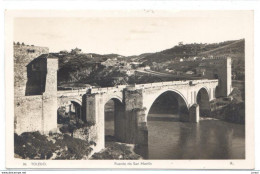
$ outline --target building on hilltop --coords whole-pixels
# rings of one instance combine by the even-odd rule
[[[71,54],[75,54],[73,55],[77,54],[80,54],[82,50],[76,47],[76,48],[71,50]]]
[[[192,71],[187,71],[186,74],[189,75],[193,75],[195,73]]]

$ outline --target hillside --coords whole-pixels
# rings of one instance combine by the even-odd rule
[[[122,84],[137,83],[170,80],[179,79],[179,75],[172,76],[172,78],[166,77],[161,77],[153,73],[148,74],[140,73],[136,73],[133,75],[126,74],[126,70],[130,70],[134,71],[139,68],[149,66],[154,71],[163,72],[167,69],[172,69],[184,73],[188,71],[195,71],[196,66],[198,66],[198,62],[189,61],[194,60],[194,56],[198,61],[204,57],[228,56],[232,57],[232,72],[236,80],[243,80],[244,76],[245,64],[244,60],[245,54],[244,50],[245,44],[245,39],[240,40],[226,41],[225,42],[208,44],[206,43],[199,43],[185,44],[181,43],[169,49],[154,53],[146,53],[139,55],[125,57],[117,54],[108,54],[104,55],[93,53],[81,53],[81,50],[77,48],[73,50],[70,53],[66,52],[53,53],[59,58],[58,82],[61,87],[63,83],[67,85],[70,83],[76,86],[83,86],[79,84],[88,84],[100,86],[110,86]],[[140,65],[133,65],[134,62]],[[183,62],[180,61],[182,58]],[[183,75],[182,77],[186,79]]]
[[[172,60],[181,59],[179,58],[187,59],[190,57],[199,57],[220,56],[234,56],[234,58],[242,58],[244,55],[244,43],[245,43],[244,39],[240,39],[242,40],[227,41],[219,43],[207,44],[198,43],[188,44],[181,44],[177,45],[172,48],[151,54],[149,54],[143,58],[142,57],[142,61],[144,61],[148,64],[151,64],[151,62],[159,62]],[[238,56],[240,57],[235,57]]]
[[[123,56],[116,54],[108,54],[104,55],[93,53],[89,53],[73,52],[73,49],[70,53],[62,51],[58,53],[51,53],[54,55],[58,57],[59,59],[59,63],[58,80],[59,86],[74,86],[71,84],[75,84],[77,86],[86,86],[83,84],[89,83],[89,81],[85,81],[86,79],[90,79],[89,76],[95,71],[101,71],[104,67],[100,65],[100,63],[105,61],[108,59],[116,58],[120,60],[120,59],[124,59],[124,56]],[[91,80],[91,81],[95,81],[95,74]]]
[[[185,68],[189,64],[188,69],[184,69],[186,71],[195,69],[196,63],[189,63],[189,61],[194,59],[195,56],[197,61],[204,57],[208,58],[209,57],[215,57],[228,56],[232,58],[232,72],[237,80],[244,80],[245,64],[245,39],[240,39],[242,40],[227,41],[219,43],[207,44],[199,44],[195,43],[193,44],[180,44],[172,48],[161,51],[156,53],[150,54],[141,59],[145,65],[149,65],[155,70],[159,71],[168,68],[176,69],[180,70],[185,64]],[[180,62],[180,59],[183,59],[183,62]]]

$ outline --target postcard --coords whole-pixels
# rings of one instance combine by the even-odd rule
[[[45,168],[124,169],[254,169],[254,91],[253,56],[254,44],[253,27],[254,11],[244,10],[172,10],[32,10],[6,10],[5,17],[6,106],[6,168]]]

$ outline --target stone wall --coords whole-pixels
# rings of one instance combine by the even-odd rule
[[[34,59],[43,54],[48,54],[49,50],[48,48],[44,47],[29,46],[23,45],[14,45],[14,95],[17,96],[25,96],[26,87],[27,79],[27,65]]]
[[[15,131],[18,135],[24,132],[41,131],[42,129],[42,121],[43,123],[42,116],[42,98],[41,94],[36,96],[28,96],[16,97],[14,100],[14,104],[15,108],[14,113],[15,121],[14,128],[15,126]]]

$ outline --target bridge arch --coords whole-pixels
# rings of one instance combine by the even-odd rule
[[[69,119],[74,119],[79,120],[77,119],[82,119],[82,101],[80,99],[74,98],[59,98],[57,112],[57,120],[58,124],[63,124]]]
[[[196,102],[199,106],[200,116],[204,117],[206,116],[210,116],[210,94],[209,90],[205,87],[203,87],[198,90],[196,98]]]
[[[121,97],[114,95],[107,98],[104,103],[104,112],[105,118],[104,116],[105,127],[104,125],[105,136],[106,142],[111,140],[111,138],[122,142],[125,136],[125,132],[124,130],[125,126],[124,107],[123,102]]]
[[[121,97],[117,95],[113,95],[109,96],[106,98],[104,102],[105,104],[110,100],[117,101],[121,101],[119,102],[123,103],[123,101],[122,97]]]
[[[59,98],[58,107],[60,107],[64,105],[66,105],[66,103],[73,102],[74,102],[80,105],[81,107],[82,105],[82,98],[81,100],[77,98]]]
[[[158,100],[162,99],[162,97],[165,97],[172,101],[171,99],[175,98],[177,103],[177,105],[175,106],[178,111],[178,115],[180,116],[180,119],[182,119],[182,117],[188,117],[188,103],[186,98],[180,91],[173,89],[164,89],[166,90],[162,90],[155,95],[151,97],[148,98],[150,99],[145,101],[148,101],[148,104],[144,105],[146,106],[146,111],[145,120],[147,123],[147,118],[151,110],[154,106]],[[167,100],[166,98],[165,100]]]
[[[203,90],[204,90],[204,93],[206,91],[210,99],[210,92],[208,87],[204,86],[203,86],[198,90],[197,94],[196,98],[197,97],[200,91]]]
[[[72,102],[74,102],[81,106],[82,106],[82,100],[76,99],[72,98],[74,99],[68,99]]]

